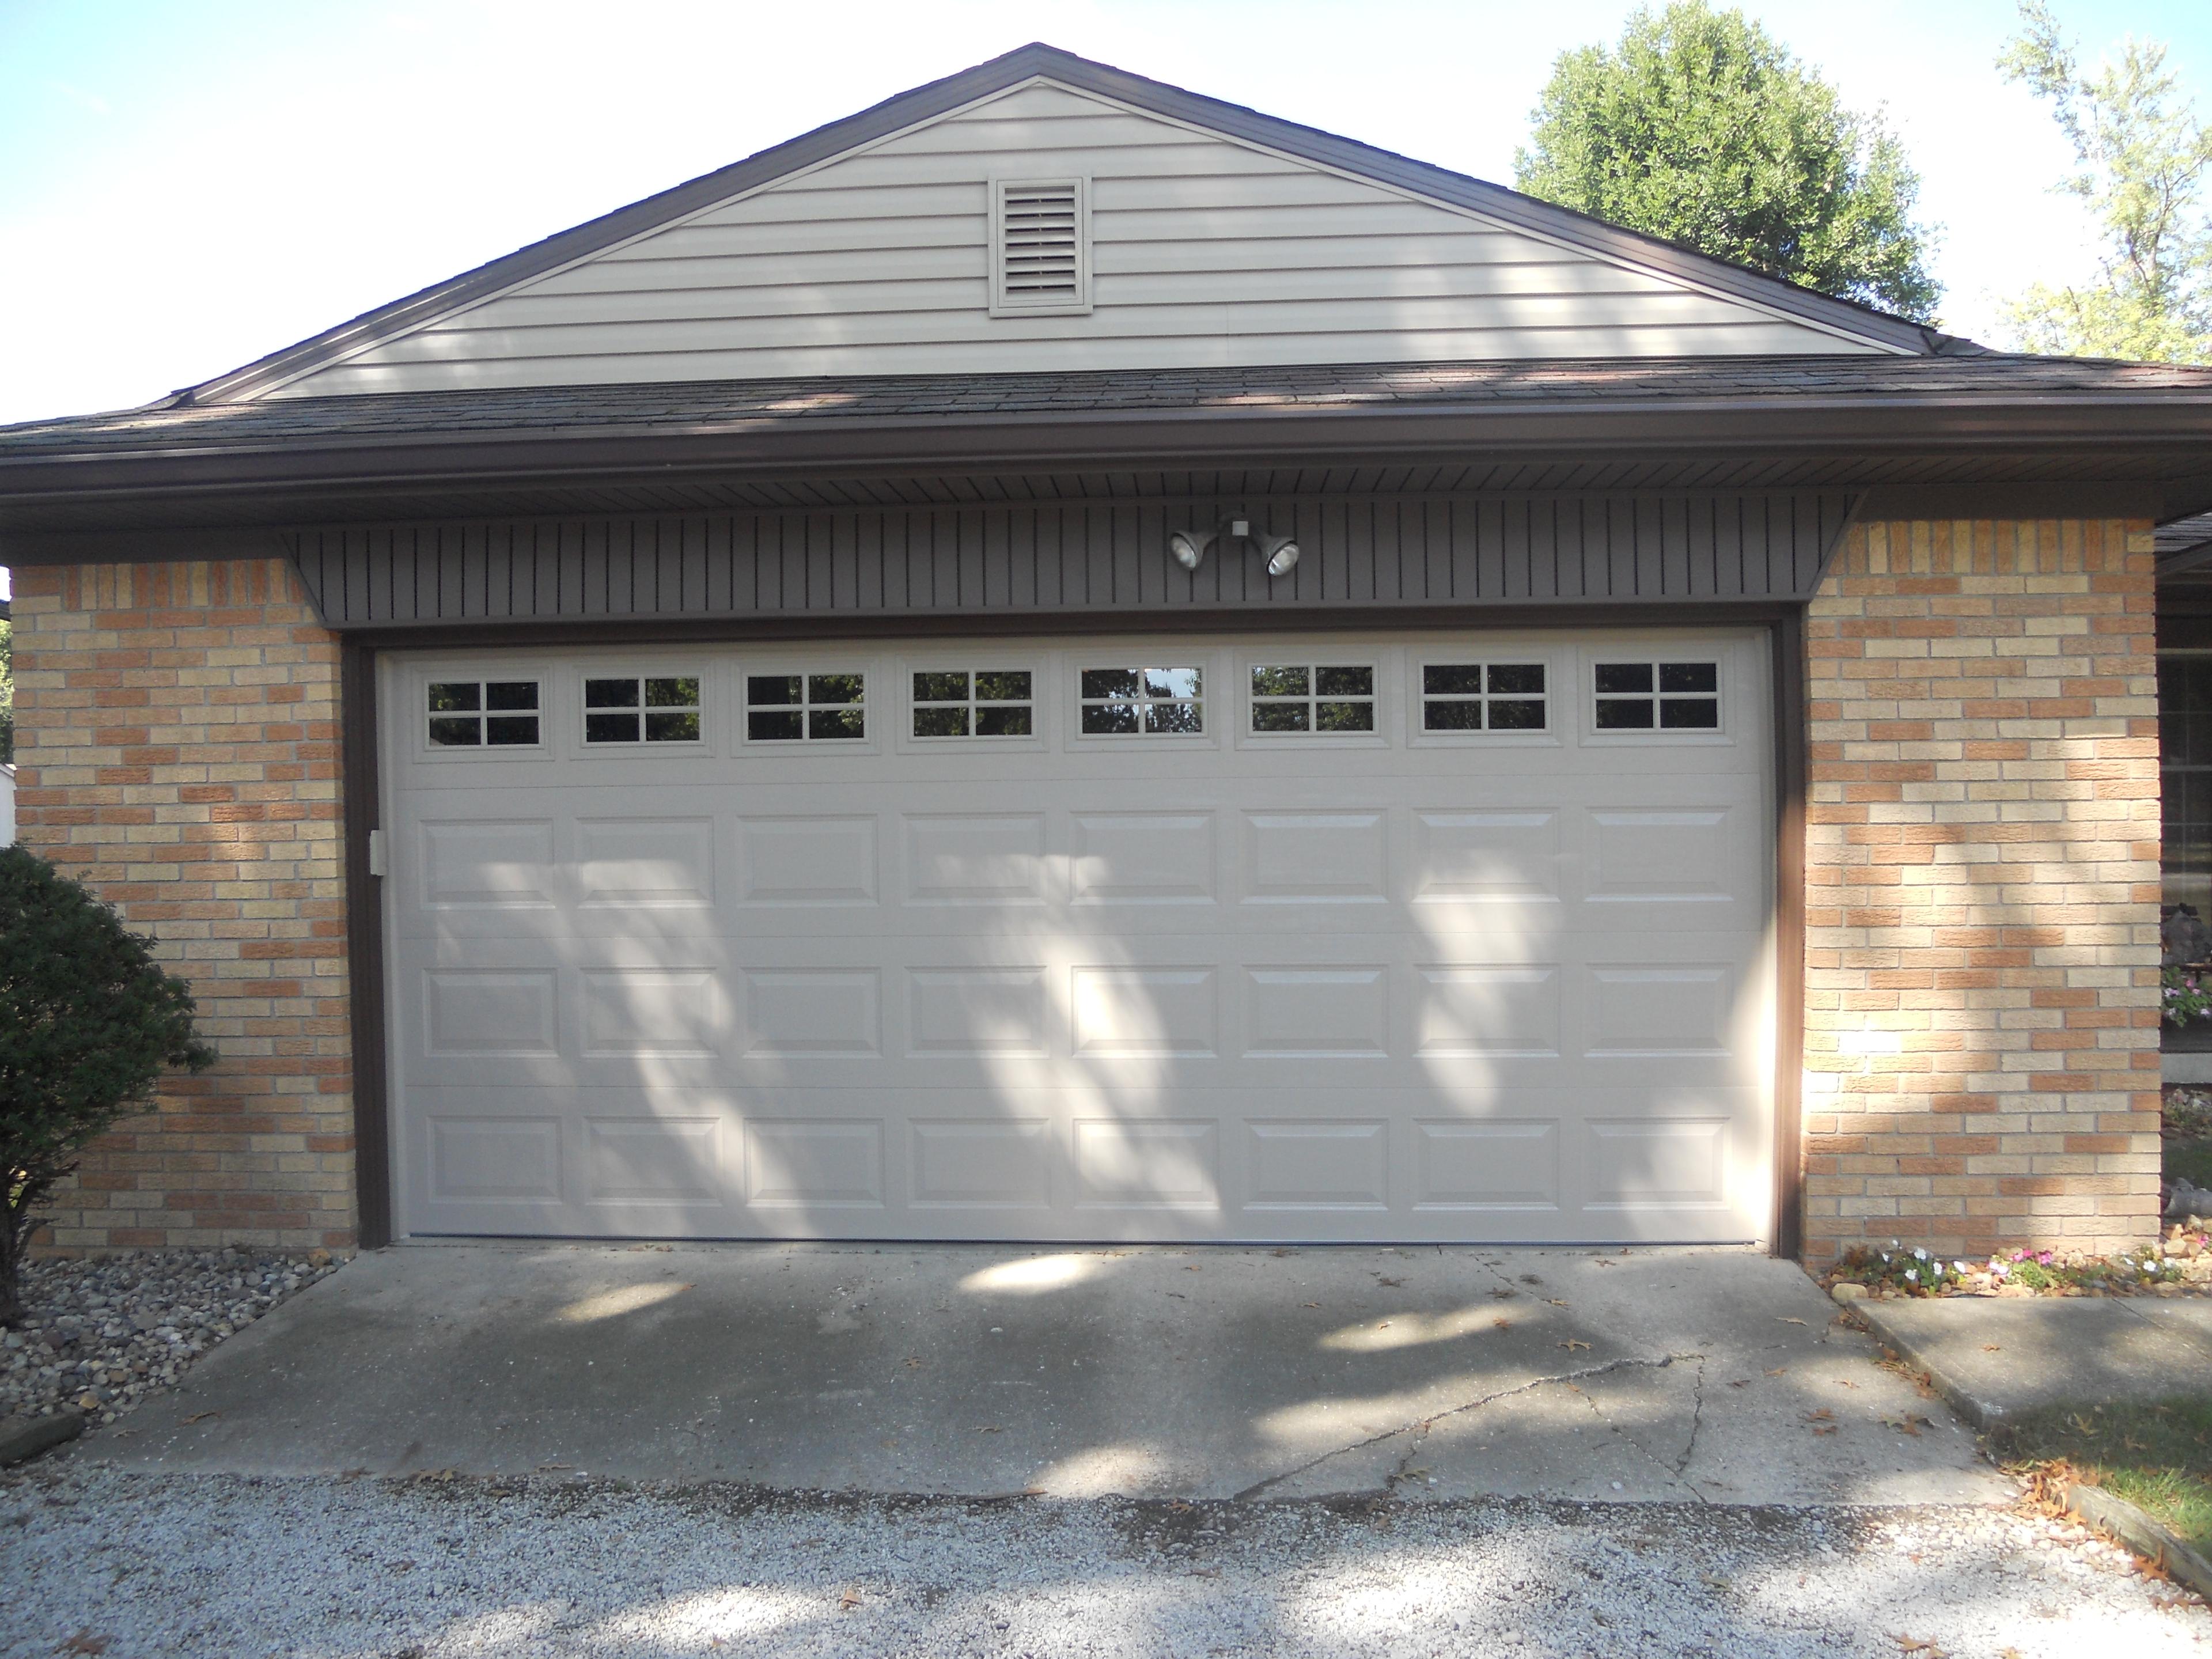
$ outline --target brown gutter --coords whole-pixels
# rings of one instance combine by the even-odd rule
[[[1691,403],[1541,410],[1522,405],[1092,412],[1059,418],[1034,415],[734,421],[634,431],[598,427],[197,444],[0,459],[0,507],[169,498],[181,501],[218,493],[347,487],[665,482],[672,479],[1051,465],[1186,467],[1194,462],[1281,467],[1382,455],[1395,459],[1556,456],[1564,459],[1826,456],[1843,461],[2013,454],[2136,462],[2166,456],[2201,472],[2212,457],[2212,398],[2134,402],[2055,398],[1997,408],[1902,398],[1856,398],[1848,403]]]

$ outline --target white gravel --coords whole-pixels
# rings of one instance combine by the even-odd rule
[[[441,1659],[454,1656],[870,1655],[1051,1656],[2169,1656],[2212,1653],[2212,1612],[2075,1528],[2015,1512],[1949,1509],[1790,1510],[1628,1505],[998,1502],[774,1496],[732,1488],[634,1489],[546,1478],[502,1483],[124,1474],[66,1457],[0,1477],[0,1656],[293,1656]]]
[[[93,1424],[112,1422],[149,1394],[173,1383],[194,1359],[289,1297],[337,1269],[327,1250],[298,1255],[231,1247],[197,1251],[143,1251],[97,1258],[34,1260],[23,1265],[20,1287],[29,1320],[0,1337],[0,1416],[49,1414],[70,1403],[85,1410]]]

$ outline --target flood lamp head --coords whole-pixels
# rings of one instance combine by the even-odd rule
[[[1178,530],[1170,533],[1168,539],[1169,550],[1178,564],[1187,571],[1195,571],[1216,538],[1216,532]]]
[[[1262,535],[1255,539],[1256,550],[1265,561],[1267,573],[1271,578],[1284,575],[1295,567],[1302,555],[1299,544],[1290,536]]]

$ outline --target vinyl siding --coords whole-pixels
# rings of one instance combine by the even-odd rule
[[[288,397],[446,389],[849,374],[915,374],[1565,356],[1865,352],[1878,348],[1436,204],[1053,85],[1037,82],[657,230],[311,373],[265,395]],[[1090,178],[1095,309],[1085,316],[994,318],[988,313],[988,181],[993,175]]]
[[[300,534],[294,556],[323,621],[334,629],[519,621],[806,619],[1027,615],[1071,623],[1098,614],[1274,611],[1293,625],[1301,615],[1443,607],[1633,602],[1650,604],[1803,601],[1848,520],[1851,497],[1835,493],[1662,497],[1620,495],[1310,499],[1253,508],[1255,522],[1297,536],[1304,555],[1291,573],[1270,581],[1258,559],[1241,548],[1215,548],[1195,574],[1182,571],[1164,550],[1170,529],[1213,524],[1233,502],[1113,503],[797,512],[337,527]]]

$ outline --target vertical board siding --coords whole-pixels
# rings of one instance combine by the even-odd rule
[[[1595,603],[1802,599],[1810,594],[1850,511],[1851,497],[1838,492],[1781,497],[1361,498],[1276,503],[1249,510],[1255,527],[1290,531],[1301,543],[1301,562],[1283,578],[1268,579],[1256,554],[1218,544],[1194,574],[1183,571],[1165,551],[1171,529],[1212,525],[1238,504],[1101,503],[878,509],[339,527],[301,532],[293,538],[299,570],[322,616],[335,628],[540,620],[1022,614]]]
[[[1049,84],[1033,84],[730,201],[420,325],[264,394],[278,398],[424,390],[848,374],[1522,358],[1864,352],[1876,348],[1374,184]],[[1095,307],[1086,316],[994,318],[988,313],[988,182],[996,174],[1091,179]]]

